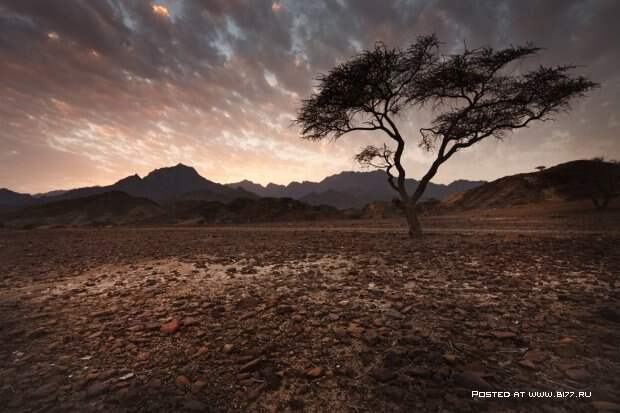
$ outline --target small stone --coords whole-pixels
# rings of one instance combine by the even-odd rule
[[[402,313],[395,309],[389,309],[386,313],[387,316],[396,319],[403,319],[404,317]]]
[[[531,361],[528,359],[523,359],[518,362],[518,364],[524,367],[534,370],[536,369],[536,365]]]
[[[137,360],[140,361],[146,361],[149,357],[149,353],[145,352],[139,352],[136,357]]]
[[[523,359],[526,360],[530,361],[534,363],[538,363],[542,362],[547,359],[547,355],[544,352],[535,350],[530,350],[532,351],[528,351],[524,356]]]
[[[222,351],[227,354],[232,352],[234,349],[234,345],[232,344],[225,344],[223,347]]]
[[[190,389],[192,393],[196,394],[200,392],[206,385],[207,384],[205,381],[201,380],[197,380],[192,384]]]
[[[134,377],[134,373],[128,373],[120,377],[119,378],[120,381],[124,381]]]
[[[250,402],[258,398],[262,392],[266,389],[267,385],[266,383],[262,383],[247,393],[247,398]]]
[[[390,385],[388,385],[384,387],[382,391],[384,395],[385,395],[390,399],[398,402],[404,399],[405,395],[405,391],[402,389],[398,387]]]
[[[180,375],[176,378],[175,383],[176,385],[180,387],[187,387],[190,385],[190,381],[189,380],[186,376]]]
[[[362,334],[364,333],[365,329],[359,325],[355,323],[351,323],[347,328],[347,332],[352,336],[357,338],[361,338]]]
[[[323,369],[320,367],[316,367],[309,369],[306,373],[306,375],[310,378],[317,378],[323,375]]]
[[[86,392],[88,397],[95,397],[105,392],[110,388],[110,384],[109,384],[105,382],[96,382],[88,387],[87,392]]]
[[[620,404],[615,403],[606,401],[594,401],[590,403],[594,409],[599,412],[620,412]]]
[[[499,339],[504,339],[516,337],[516,334],[512,332],[506,331],[493,331],[491,334],[495,337]]]
[[[619,322],[620,324],[620,309],[614,307],[608,306],[601,308],[599,312],[602,317],[606,320],[614,322]]]
[[[386,382],[391,380],[395,378],[396,377],[396,373],[392,370],[384,368],[377,368],[373,370],[372,370],[370,374],[376,380],[380,382]]]
[[[207,406],[205,404],[198,400],[191,398],[190,399],[186,399],[183,403],[183,407],[188,410],[191,411],[206,411]]]
[[[450,352],[443,354],[443,359],[449,364],[454,364],[456,360],[457,357],[456,354]]]
[[[582,381],[587,380],[590,376],[589,372],[584,369],[568,369],[564,371],[564,374],[569,378],[576,381]]]
[[[187,317],[182,320],[182,324],[185,326],[191,326],[195,325],[199,323],[199,320],[195,318],[191,317]]]
[[[492,390],[493,388],[487,381],[483,379],[479,373],[471,371],[466,371],[455,376],[455,381],[466,388],[470,388],[482,390]]]
[[[244,365],[239,369],[239,372],[242,372],[253,371],[257,369],[259,364],[263,359],[263,357],[259,357],[250,361]]]
[[[52,394],[56,391],[58,387],[56,383],[48,383],[38,388],[33,392],[33,396],[36,398],[44,398]]]
[[[179,324],[178,320],[174,319],[173,320],[160,326],[160,331],[164,334],[173,334],[177,332],[179,328]]]
[[[208,346],[204,346],[200,348],[196,354],[196,357],[199,357],[208,354],[209,350]]]

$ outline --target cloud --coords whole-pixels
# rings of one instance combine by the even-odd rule
[[[327,0],[310,2],[258,0],[169,1],[74,0],[30,2],[5,0],[0,5],[0,101],[0,185],[23,191],[37,191],[88,184],[105,184],[134,172],[145,173],[154,168],[180,162],[194,164],[200,172],[214,180],[226,182],[246,178],[264,182],[315,179],[355,166],[351,157],[358,148],[383,136],[364,134],[349,136],[329,146],[300,141],[297,130],[289,125],[300,99],[311,94],[315,76],[378,41],[404,48],[420,34],[437,33],[447,51],[484,45],[499,47],[533,41],[547,49],[532,64],[579,64],[578,71],[603,84],[603,88],[575,105],[571,116],[559,116],[556,123],[537,125],[498,144],[493,141],[459,155],[442,169],[437,181],[444,182],[459,178],[493,178],[543,164],[598,155],[620,158],[620,145],[616,133],[620,91],[620,55],[613,40],[620,37],[620,28],[614,20],[620,13],[619,1],[524,1],[368,0]],[[428,157],[416,147],[417,129],[429,118],[427,113],[412,113],[400,122],[412,141],[407,158],[413,177],[419,173]],[[557,131],[571,132],[558,140]]]

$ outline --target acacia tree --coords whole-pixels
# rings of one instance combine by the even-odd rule
[[[330,136],[335,140],[349,133],[359,131],[383,131],[392,145],[366,146],[354,157],[360,164],[385,170],[388,183],[400,197],[400,204],[405,212],[411,238],[422,231],[415,208],[428,184],[438,171],[439,167],[457,152],[490,137],[501,139],[507,132],[528,126],[534,120],[547,120],[555,113],[569,108],[569,100],[580,96],[598,85],[582,76],[570,76],[571,66],[542,67],[523,73],[511,73],[506,70],[510,64],[538,53],[541,49],[531,45],[495,50],[491,48],[467,49],[458,54],[445,55],[440,53],[438,39],[434,35],[419,37],[408,49],[389,48],[378,42],[373,50],[366,51],[335,67],[330,71],[317,77],[318,85],[315,93],[301,102],[295,121],[301,127],[303,139],[319,141]],[[418,145],[436,157],[411,194],[406,187],[406,174],[402,161],[407,139],[396,125],[408,108],[421,108],[426,105],[431,108],[434,118],[429,126],[420,129]]]
[[[613,199],[620,197],[620,161],[611,161],[607,162],[602,158],[596,158],[592,159],[597,163],[596,167],[587,178],[587,191],[596,209],[601,210],[605,210]]]

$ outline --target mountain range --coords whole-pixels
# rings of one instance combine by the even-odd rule
[[[156,169],[143,178],[137,175],[128,176],[111,185],[87,187],[33,195],[16,193],[7,189],[0,189],[0,210],[5,210],[91,196],[113,191],[120,191],[135,197],[149,199],[160,204],[168,204],[181,201],[215,201],[225,203],[242,198],[255,199],[260,197],[279,198],[291,198],[312,205],[327,205],[341,209],[360,208],[370,202],[391,200],[395,195],[394,190],[387,184],[385,173],[381,171],[363,172],[343,172],[326,178],[319,182],[293,182],[288,185],[271,184],[264,186],[246,180],[231,184],[219,184],[202,177],[194,168],[181,164],[175,166]],[[483,181],[468,181],[460,180],[447,185],[429,183],[425,197],[441,199],[456,193],[481,185]],[[406,183],[410,190],[417,186],[417,181],[410,179]]]
[[[385,172],[378,170],[367,172],[358,172],[348,171],[329,176],[319,182],[293,182],[287,185],[269,184],[265,186],[246,180],[236,183],[226,184],[230,187],[243,189],[262,197],[286,197],[296,199],[312,205],[330,205],[340,209],[355,208],[361,208],[369,203],[377,201],[389,201],[398,196],[388,184]],[[486,181],[477,181],[457,180],[448,185],[429,183],[422,200],[433,199],[443,199],[451,195],[482,185]],[[419,182],[413,179],[406,179],[406,185],[410,193],[414,191]]]
[[[218,184],[201,177],[193,168],[180,164],[173,167],[157,169],[143,178],[133,175],[108,186],[89,187],[36,195],[21,194],[0,188],[0,227],[23,228],[69,226],[166,225],[225,224],[359,218],[386,218],[402,216],[402,212],[391,201],[393,195],[381,172],[344,172],[327,178],[320,182],[294,182],[286,186],[273,184],[262,186],[248,181],[227,185]],[[616,208],[620,197],[620,164],[595,160],[579,160],[562,164],[537,172],[517,174],[483,184],[467,181],[457,181],[449,185],[430,185],[425,202],[419,204],[421,214],[436,214],[475,210],[489,210],[524,205],[550,205],[559,203],[569,208],[575,207],[571,201],[591,200],[589,209]],[[411,191],[418,182],[411,179],[408,184]]]

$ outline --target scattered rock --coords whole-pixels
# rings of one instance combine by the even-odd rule
[[[167,335],[173,334],[177,332],[179,328],[179,323],[177,319],[174,319],[170,321],[170,322],[162,324],[160,327],[160,331],[164,334],[169,334]]]
[[[187,387],[190,385],[190,381],[189,380],[186,376],[182,375],[178,375],[175,380],[175,384],[180,387]]]
[[[365,329],[359,325],[355,323],[351,323],[347,328],[347,332],[352,336],[357,338],[361,338],[363,333],[364,333]]]
[[[321,377],[323,374],[323,369],[320,367],[316,367],[309,369],[306,373],[306,374],[309,378],[313,378],[313,379]]]
[[[380,382],[387,382],[395,378],[396,374],[393,370],[379,367],[371,371],[370,375],[376,380]]]
[[[182,320],[182,325],[185,326],[191,326],[195,325],[199,323],[199,320],[196,318],[191,317],[187,317]]]
[[[134,373],[131,373],[131,372],[119,377],[118,381],[124,381],[130,379],[134,377]]]
[[[391,308],[393,309],[389,309],[386,313],[387,316],[395,319],[399,319],[399,320],[404,318],[403,314],[395,309]]]
[[[483,379],[481,374],[477,372],[469,371],[465,371],[454,376],[455,382],[468,389],[479,390],[483,390],[488,391],[493,390],[493,386]]]
[[[584,369],[580,369],[576,368],[577,369],[570,369],[564,370],[564,374],[569,378],[572,380],[578,381],[582,381],[586,380],[591,377],[590,376],[589,372]]]
[[[32,394],[34,398],[45,398],[57,391],[58,386],[56,383],[52,382],[53,383],[47,383],[37,388]]]
[[[249,401],[253,401],[257,399],[265,389],[266,389],[267,385],[266,383],[262,383],[257,386],[251,390],[247,393],[247,400]]]
[[[614,322],[620,322],[620,309],[616,307],[608,306],[604,306],[606,307],[602,307],[599,311],[599,314],[606,320]]]
[[[95,397],[102,394],[107,391],[110,387],[110,383],[104,382],[99,381],[94,383],[87,388],[87,397]]]
[[[189,398],[185,400],[184,399],[183,406],[186,410],[193,411],[201,412],[202,411],[206,411],[207,407],[207,405],[200,401],[196,399],[192,398]]]
[[[257,358],[252,360],[242,366],[239,370],[239,372],[244,372],[253,371],[257,369],[259,364],[263,359],[263,357],[259,357]]]
[[[496,338],[501,339],[505,339],[512,338],[516,337],[516,334],[512,332],[506,331],[494,331],[490,334]]]
[[[137,360],[140,361],[146,361],[149,357],[149,353],[145,352],[139,352],[136,357]]]
[[[200,348],[196,354],[196,357],[199,357],[208,354],[209,350],[208,346],[204,346]]]
[[[201,380],[196,380],[191,386],[190,391],[195,394],[199,393],[206,385],[207,384],[205,381]]]
[[[234,345],[229,343],[224,345],[222,351],[227,354],[232,352],[234,349]]]
[[[615,403],[606,401],[594,401],[590,403],[594,409],[599,412],[620,412],[620,404]]]
[[[403,400],[406,394],[404,390],[402,388],[391,385],[387,385],[382,389],[382,393],[390,399],[394,401],[399,402]]]
[[[456,354],[452,353],[453,352],[448,352],[443,355],[443,359],[449,364],[454,364],[457,358]]]
[[[524,367],[534,370],[536,370],[536,366],[533,362],[528,359],[523,359],[518,362],[518,364]]]

